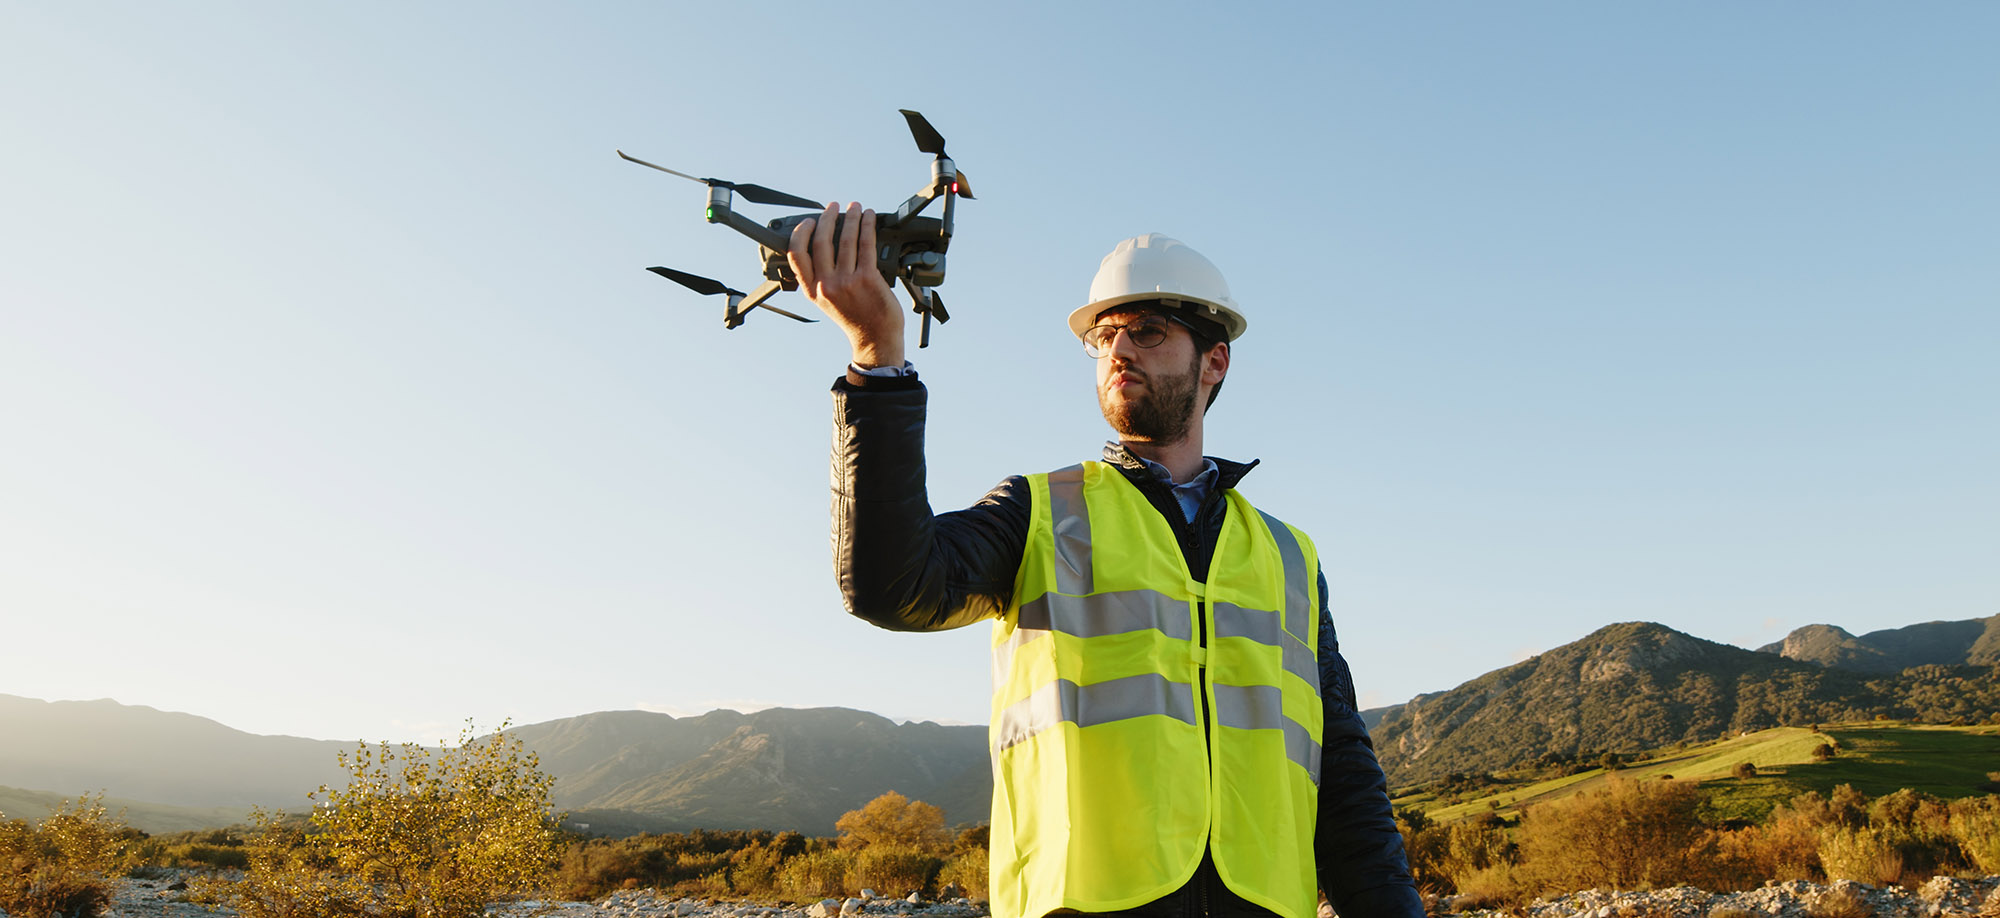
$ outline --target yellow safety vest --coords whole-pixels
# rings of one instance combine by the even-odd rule
[[[1085,464],[1030,478],[1033,515],[1010,609],[994,626],[991,738],[995,777],[990,843],[991,908],[995,918],[1036,918],[1058,908],[1100,912],[1142,905],[1184,886],[1211,846],[1220,878],[1237,894],[1286,918],[1314,918],[1317,902],[1312,843],[1317,806],[1322,713],[1317,662],[1317,551],[1304,534],[1257,510],[1233,489],[1224,491],[1227,508],[1205,583],[1194,580],[1168,521],[1121,472],[1099,461]]]

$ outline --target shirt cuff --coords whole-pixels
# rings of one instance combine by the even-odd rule
[[[849,373],[861,376],[876,377],[894,377],[915,376],[915,370],[913,364],[906,360],[901,366],[886,366],[870,368],[862,368],[852,362],[847,367]]]

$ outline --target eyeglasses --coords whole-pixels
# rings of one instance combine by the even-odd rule
[[[1194,327],[1176,317],[1154,313],[1124,324],[1100,324],[1087,329],[1081,336],[1087,354],[1094,359],[1108,353],[1119,331],[1123,330],[1135,346],[1149,349],[1157,346],[1165,340],[1172,324],[1178,324],[1192,331]]]

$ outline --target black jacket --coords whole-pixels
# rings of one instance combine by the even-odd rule
[[[836,575],[849,612],[875,625],[897,631],[933,631],[959,627],[1005,614],[1030,525],[1030,497],[1025,477],[1009,477],[968,509],[933,516],[927,497],[923,441],[927,393],[914,377],[850,377],[835,382],[832,535]],[[1322,613],[1319,643],[1324,718],[1319,814],[1314,844],[1320,884],[1337,911],[1349,918],[1423,918],[1423,909],[1411,879],[1386,792],[1386,782],[1358,712],[1349,668],[1340,654],[1330,614]],[[1215,459],[1221,476],[1191,525],[1167,486],[1151,476],[1140,461],[1121,449],[1106,448],[1105,460],[1121,468],[1173,526],[1194,578],[1204,580],[1226,506],[1221,496],[1255,465]],[[1216,901],[1217,914],[1264,912],[1225,892],[1207,865],[1178,897]],[[1317,577],[1322,610],[1328,605],[1324,572]]]

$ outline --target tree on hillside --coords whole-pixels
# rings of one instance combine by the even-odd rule
[[[323,787],[308,796],[316,805],[305,823],[262,812],[255,816],[261,831],[249,846],[250,868],[242,881],[210,887],[208,898],[237,908],[247,918],[328,918],[332,916],[409,916],[413,918],[478,918],[491,902],[540,891],[552,880],[558,853],[556,822],[548,803],[554,779],[540,772],[537,758],[504,731],[478,740],[469,722],[458,743],[434,751],[412,744],[374,748],[365,743],[338,758],[351,777],[345,789]]]
[[[921,850],[933,850],[949,845],[954,838],[945,827],[942,809],[930,804],[911,800],[893,790],[874,799],[860,809],[846,813],[836,822],[841,848],[860,849],[875,845],[892,845]]]

